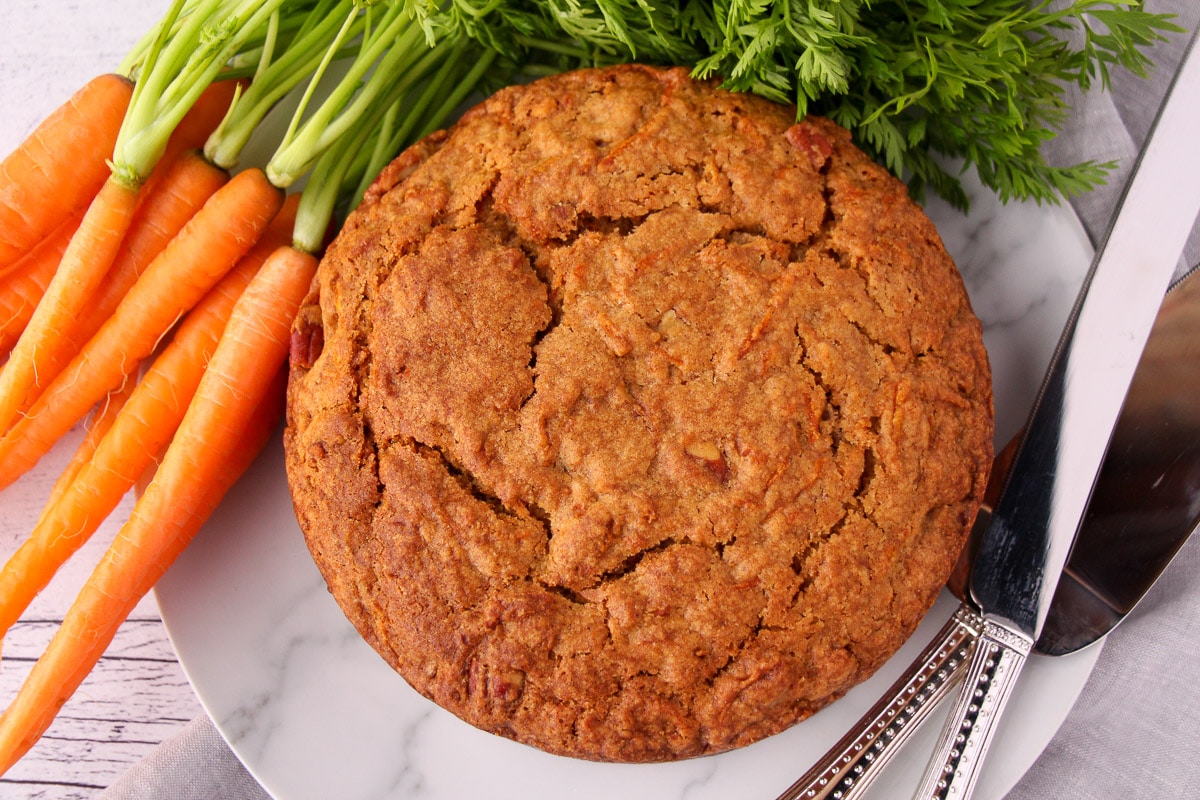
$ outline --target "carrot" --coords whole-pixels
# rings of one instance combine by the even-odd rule
[[[276,380],[289,352],[291,324],[309,289],[318,259],[290,247],[275,248],[238,301],[186,414],[156,474],[114,546],[122,575],[142,580],[105,582],[110,590],[123,585],[142,585],[159,577],[190,540],[196,515],[211,513],[210,501],[220,501],[211,489],[219,484],[253,413],[280,384]]]
[[[112,153],[133,89],[132,82],[120,76],[105,73],[92,79],[37,127],[0,165],[0,274],[6,270],[76,211],[85,208],[110,175],[106,160]]]
[[[185,528],[172,547],[165,552],[158,565],[144,574],[141,583],[135,590],[130,609],[152,590],[159,580],[191,542],[195,535],[219,505],[227,493],[253,463],[273,436],[285,410],[288,371],[286,366],[281,366],[277,370],[245,426],[240,432],[221,470],[208,488],[199,504],[200,511],[194,523],[194,528]],[[0,729],[4,723],[0,717]]]
[[[99,259],[89,264],[70,263],[61,269],[78,269],[79,282],[69,285],[61,278],[61,293],[53,301],[58,307],[45,311],[46,319],[19,341],[7,375],[0,375],[0,431],[7,430],[16,411],[26,410],[49,383],[110,314],[136,277],[200,206],[227,178],[227,174],[193,153],[219,123],[235,93],[236,81],[223,81],[207,88],[170,136],[163,154],[145,184],[121,199],[136,203],[116,255],[106,263]]]
[[[47,510],[53,507],[68,490],[81,470],[90,462],[98,446],[112,426],[137,385],[137,381],[131,379],[107,396],[96,408],[84,436],[67,465],[59,476],[48,497],[42,514],[43,518]],[[7,600],[7,593],[0,589],[0,604]],[[0,629],[0,638],[7,628]]]
[[[50,492],[46,508],[50,508],[67,490],[78,473],[91,457],[96,447],[113,423],[120,410],[130,395],[134,385],[134,381],[128,381],[121,388],[114,392],[97,408],[95,416],[88,428],[86,434]],[[0,630],[0,646],[3,637],[11,623]],[[28,597],[17,614],[19,616],[32,598]],[[5,592],[3,598],[4,603],[9,602],[9,595]]]
[[[159,181],[153,183],[138,210],[114,263],[77,317],[63,324],[38,346],[35,378],[26,390],[21,409],[26,410],[113,313],[139,276],[205,203],[230,178],[226,172],[211,165],[195,149],[178,154]]]
[[[30,389],[35,383],[38,367],[37,354],[43,343],[54,339],[56,331],[69,324],[79,313],[115,258],[141,197],[138,189],[110,177],[104,184],[85,214],[41,300],[0,375],[0,431],[6,431],[25,403]]]
[[[66,560],[87,540],[170,441],[196,389],[239,296],[272,252],[288,243],[296,204],[289,200],[255,247],[186,316],[168,345],[148,369],[115,421],[59,498],[49,503],[31,534],[0,571],[0,638],[5,633]]]
[[[215,73],[206,80],[189,88],[181,99],[172,93],[169,100],[148,96],[147,81],[155,82],[146,75],[135,85],[113,146],[109,176],[93,199],[54,276],[23,335],[14,346],[4,372],[0,374],[0,432],[8,430],[17,414],[31,404],[39,385],[40,354],[56,337],[56,332],[65,327],[82,312],[89,298],[111,267],[143,196],[146,184],[164,163],[164,154],[197,142],[220,121],[223,101],[227,107],[234,90],[227,84],[214,88],[210,84]],[[158,120],[146,116],[163,102],[172,109]],[[170,72],[177,67],[168,62],[163,65]],[[216,51],[205,51],[209,59],[216,57]]]
[[[134,232],[146,224],[168,239],[177,232],[185,220],[174,222],[169,210],[180,212],[189,207],[177,202],[172,209],[156,208],[163,201],[161,188],[154,186],[158,180],[178,181],[179,159],[187,157],[194,172],[199,156],[188,156],[187,151],[199,149],[219,123],[234,96],[239,81],[220,81],[206,90],[172,135],[162,159],[147,183],[145,205],[154,205],[155,211],[139,210],[140,219],[133,223]],[[0,278],[7,278],[0,287],[0,353],[10,349],[27,323],[85,210],[81,208],[9,268],[10,276],[0,271]],[[138,273],[130,267],[135,264],[143,268],[162,246],[165,240],[155,249],[152,238],[143,231],[138,240],[126,240],[116,264],[101,286],[104,295],[94,299],[84,314],[89,322],[81,326],[90,333],[76,335],[84,341],[97,329],[105,314],[100,310],[106,307],[111,314],[110,297],[123,295]],[[188,200],[177,185],[170,191],[176,200],[184,202]],[[214,168],[209,169],[210,176],[222,175],[222,183],[228,176]],[[44,384],[49,380],[44,370],[39,370],[38,380]],[[18,280],[18,276],[27,273],[35,280]],[[53,265],[49,264],[50,252],[54,252]],[[192,192],[198,191],[200,186],[192,185]],[[135,257],[140,250],[143,258]]]
[[[74,214],[49,236],[36,245],[30,252],[16,263],[16,269],[0,282],[0,353],[7,353],[19,338],[41,299],[61,259],[62,254],[79,225],[83,211]]]
[[[136,362],[150,354],[163,335],[252,247],[282,205],[282,196],[259,169],[247,169],[233,178],[212,197],[150,265],[105,324],[0,441],[0,488],[7,486],[34,464],[98,399],[121,382]]]
[[[239,300],[181,424],[154,477],[97,568],[92,572],[43,656],[36,663],[10,706],[0,718],[0,772],[5,771],[39,739],[58,711],[94,666],[130,611],[184,549],[223,496],[230,483],[227,473],[251,427],[250,420],[276,387],[288,351],[291,323],[308,289],[317,264],[315,257],[288,246],[274,251]]]
[[[196,533],[227,492],[252,463],[273,435],[282,414],[286,371],[279,368],[250,420],[237,433],[222,468],[210,483],[201,490],[193,508],[170,507],[171,516],[178,519],[171,532],[179,538],[171,546],[163,548],[160,561],[153,563],[133,559],[155,555],[140,538],[155,534],[156,521],[134,512],[86,583],[45,652],[33,666],[13,701],[0,717],[0,775],[7,771],[45,733],[58,711],[89,674],[123,622]],[[152,493],[149,487],[138,508]]]

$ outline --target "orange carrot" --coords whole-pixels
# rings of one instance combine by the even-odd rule
[[[43,360],[43,353],[52,352],[60,331],[69,326],[83,312],[96,288],[109,272],[147,192],[141,179],[122,177],[126,171],[113,171],[93,199],[76,234],[72,239],[39,305],[12,351],[0,379],[0,432],[6,431],[18,413],[28,408],[43,386],[47,385],[52,375],[38,380],[43,367],[53,371]],[[193,106],[184,117],[189,125],[174,130],[165,145],[166,151],[192,144],[218,123],[222,112],[217,104],[232,97],[232,91],[223,86],[201,95],[207,101],[198,107]],[[165,161],[160,158],[152,173],[160,176],[151,183],[162,182],[161,172],[170,167],[173,157]]]
[[[0,431],[7,430],[23,406],[31,388],[35,384],[38,367],[37,355],[44,343],[54,339],[57,330],[69,324],[79,313],[115,258],[138,204],[140,191],[111,177],[104,184],[85,214],[80,226],[68,245],[53,278],[21,337],[16,343],[0,376]]]
[[[51,490],[46,507],[50,508],[67,490],[74,478],[91,457],[96,447],[111,426],[124,403],[131,394],[134,382],[128,380],[125,385],[109,395],[99,407],[83,439]],[[16,614],[19,615],[33,598],[30,597]],[[7,629],[6,625],[0,633],[0,645]],[[2,603],[10,602],[6,592]]]
[[[296,204],[289,200],[255,247],[185,317],[168,346],[157,356],[106,435],[57,501],[50,501],[31,534],[0,571],[0,638],[4,635],[37,594],[48,584],[59,567],[86,541],[169,442],[181,420],[229,318],[236,301],[272,252],[289,242]]]
[[[30,408],[0,440],[0,489],[10,484],[38,460],[99,398],[120,383],[136,362],[150,354],[163,335],[253,246],[282,204],[282,195],[259,169],[243,170],[214,195],[145,271],[112,316]]]
[[[195,535],[219,505],[227,493],[253,463],[273,436],[285,410],[288,369],[285,365],[278,368],[249,419],[240,433],[221,469],[199,503],[199,509],[192,527],[185,527],[171,548],[167,549],[158,565],[144,573],[141,584],[134,591],[130,608],[134,607],[155,585],[191,542]],[[4,724],[0,717],[0,728]]]
[[[93,205],[87,213],[101,215],[117,208],[129,215],[113,219],[116,224],[110,234],[116,244],[125,244],[117,254],[109,255],[107,250],[78,250],[88,257],[73,259],[74,249],[63,255],[60,273],[47,289],[48,309],[34,312],[29,332],[22,335],[0,380],[0,433],[7,429],[18,411],[26,410],[112,310],[129,285],[187,219],[178,213],[196,208],[217,186],[216,179],[225,172],[207,164],[198,154],[186,159],[188,170],[182,174],[175,167],[184,154],[200,146],[220,122],[235,93],[236,81],[223,81],[207,87],[171,134],[163,153],[146,183],[132,187],[112,177],[105,184]],[[110,274],[109,287],[104,291],[102,309],[89,298]],[[63,336],[81,314],[85,317],[74,335]],[[167,207],[159,207],[165,193],[168,199],[188,201],[186,207],[177,202]],[[185,187],[182,197],[174,193]],[[163,184],[172,184],[164,193]],[[118,193],[117,185],[127,190]]]
[[[112,546],[121,572],[108,577],[101,584],[111,591],[122,585],[144,586],[147,579],[157,579],[187,545],[198,526],[194,519],[207,516],[219,499],[210,489],[219,483],[254,412],[280,385],[276,380],[289,352],[291,324],[309,288],[318,262],[314,256],[283,246],[272,253],[238,300],[186,414],[160,466],[127,525]],[[143,579],[124,582],[123,577]]]
[[[288,247],[276,249],[240,298],[184,418],[154,477],[95,571],[89,577],[45,653],[34,666],[15,699],[0,718],[0,772],[5,771],[33,745],[98,660],[128,614],[188,544],[220,500],[229,483],[227,472],[250,428],[250,420],[272,391],[288,352],[291,322],[308,290],[317,259]]]
[[[91,460],[98,446],[112,426],[137,385],[137,381],[129,379],[120,387],[108,395],[96,408],[83,438],[52,488],[45,505],[42,515],[44,517],[48,509],[52,508],[67,491],[79,473]],[[7,628],[0,629],[0,638]],[[7,595],[4,591],[0,589],[0,595]],[[0,604],[6,601],[6,597]]]
[[[286,370],[279,368],[250,420],[237,431],[222,467],[200,492],[193,508],[181,508],[167,502],[168,513],[178,521],[170,532],[178,538],[162,550],[162,560],[154,563],[133,560],[150,554],[141,539],[148,534],[153,538],[157,521],[137,511],[151,494],[149,488],[68,611],[63,622],[44,653],[34,665],[11,704],[0,717],[0,774],[5,772],[38,741],[61,708],[96,665],[121,624],[196,533],[227,492],[253,462],[274,433],[282,413]]]
[[[106,74],[94,78],[48,117],[0,165],[0,272],[5,270],[60,225],[74,212],[86,207],[108,178],[109,170],[106,160],[111,156],[132,92],[132,82],[118,75]]]
[[[88,321],[79,326],[88,333],[77,333],[76,338],[83,341],[67,349],[72,353],[96,330],[115,304],[136,278],[137,268],[144,268],[187,219],[179,220],[177,215],[190,207],[193,214],[198,207],[179,187],[188,184],[175,184],[168,196],[176,201],[164,209],[156,206],[165,202],[162,189],[155,185],[161,180],[179,182],[179,159],[188,158],[191,172],[198,172],[198,163],[205,163],[199,154],[189,156],[187,151],[199,149],[221,120],[233,98],[238,81],[220,81],[206,89],[172,135],[162,159],[144,188],[143,205],[154,205],[154,210],[139,209],[128,240],[124,243],[116,263],[99,288],[103,295],[94,298],[83,315]],[[12,287],[12,293],[0,287],[0,353],[10,349],[27,323],[84,212],[82,207],[9,268],[9,276],[0,269],[4,287]],[[219,177],[222,183],[229,178],[227,174],[210,165],[206,181]],[[156,239],[145,231],[133,238],[143,224],[167,238],[156,245]],[[43,386],[50,378],[42,368],[37,378]],[[18,280],[17,276],[31,271],[33,280]],[[54,252],[52,268],[47,262],[49,252]],[[190,186],[192,193],[199,193],[199,184]]]
[[[79,225],[83,212],[79,211],[74,214],[49,236],[36,245],[30,252],[16,263],[16,269],[0,282],[0,353],[7,353],[19,338],[41,299],[61,259],[63,253]]]
[[[22,410],[26,410],[112,314],[139,276],[215,192],[228,181],[228,173],[208,163],[195,149],[178,155],[169,166],[169,170],[151,186],[139,208],[114,263],[78,316],[55,330],[53,337],[42,343],[37,352],[37,367],[34,382],[27,388]]]

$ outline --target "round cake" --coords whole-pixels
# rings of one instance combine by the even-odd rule
[[[900,183],[853,146],[846,131],[821,118],[796,119],[796,110],[692,80],[684,70],[624,66],[568,73],[501,91],[403,154],[383,172],[330,247],[293,332],[285,454],[295,510],[310,550],[334,597],[359,632],[417,691],[477,727],[558,754],[597,760],[661,761],[726,751],[783,730],[839,697],[874,671],[909,637],[950,573],[981,499],[992,455],[991,383],[979,322],[934,228]]]

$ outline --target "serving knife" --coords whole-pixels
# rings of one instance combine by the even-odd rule
[[[1078,570],[1063,585],[1063,593],[1086,601],[1099,615],[1093,628],[1070,640],[1055,637],[1062,626],[1051,625],[1041,638],[1052,596],[1060,608],[1070,597],[1054,595],[1061,569],[1089,496],[1127,387],[1200,203],[1200,160],[1189,135],[1200,120],[1195,101],[1200,98],[1200,57],[1192,57],[1194,36],[1126,189],[1119,210],[1081,290],[1016,455],[1014,469],[987,527],[970,579],[972,602],[965,602],[912,667],[833,750],[779,798],[852,798],[860,795],[900,746],[970,667],[966,680],[917,797],[970,796],[997,719],[1035,640],[1043,652],[1068,652],[1104,634],[1136,601],[1175,551],[1163,552],[1148,580],[1105,613],[1097,608],[1115,599],[1099,595]]]

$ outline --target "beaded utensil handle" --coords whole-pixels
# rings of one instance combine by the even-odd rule
[[[803,776],[780,796],[777,800],[854,800],[864,793],[878,774],[922,723],[933,709],[961,680],[983,626],[983,621],[969,606],[961,605],[926,648],[887,692],[832,749]]]

